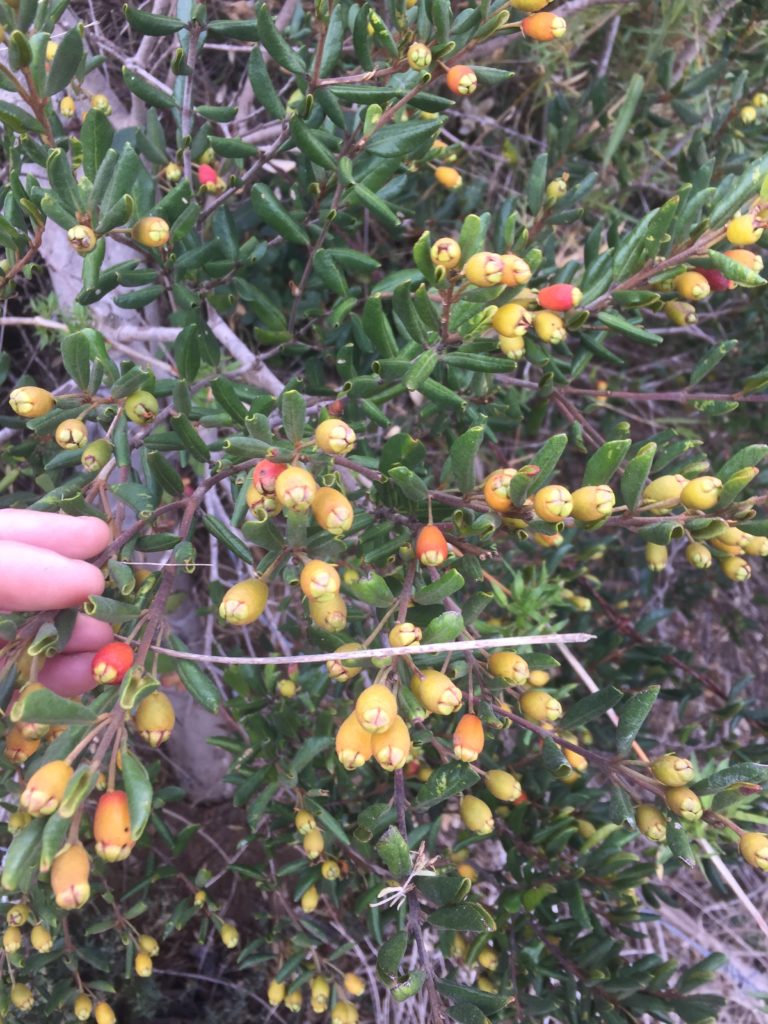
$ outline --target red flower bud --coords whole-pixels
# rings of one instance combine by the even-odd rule
[[[427,525],[421,529],[417,537],[415,548],[416,555],[421,563],[426,566],[440,566],[448,556],[448,546],[442,531],[434,525]]]
[[[712,292],[723,292],[735,287],[734,283],[729,279],[719,270],[715,268],[700,268],[699,272],[708,282]]]
[[[91,667],[95,683],[118,685],[133,664],[134,660],[133,650],[128,644],[118,641],[113,641],[101,648],[94,656]]]
[[[218,177],[216,170],[208,164],[201,164],[199,167],[197,172],[200,185],[207,185],[215,183]]]
[[[538,303],[544,309],[562,312],[567,311],[579,305],[583,297],[581,290],[571,284],[559,283],[541,289],[538,294]]]
[[[268,459],[262,459],[256,465],[253,470],[253,483],[255,488],[263,495],[273,495],[275,491],[275,483],[278,476],[288,468],[285,464],[277,463]]]

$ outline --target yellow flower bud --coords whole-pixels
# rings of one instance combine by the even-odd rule
[[[443,166],[438,166],[434,172],[436,181],[445,188],[449,190],[455,190],[459,188],[463,185],[463,180],[461,174],[454,168]]]
[[[16,414],[25,418],[32,418],[44,415],[52,410],[55,404],[55,399],[52,393],[44,389],[32,386],[25,386],[15,389],[10,393],[9,402],[12,409]]]
[[[6,953],[11,954],[15,953],[21,948],[23,939],[21,929],[16,926],[10,926],[5,929],[3,933],[3,948]]]
[[[688,481],[683,487],[680,493],[680,500],[686,509],[702,511],[708,511],[716,506],[723,486],[722,481],[713,476],[701,476]]]
[[[662,842],[666,837],[666,819],[663,814],[655,805],[644,803],[636,806],[635,819],[639,831],[648,838],[655,842]]]
[[[504,263],[501,255],[489,252],[479,252],[469,257],[463,268],[463,274],[470,283],[478,287],[493,287],[501,284],[504,272]]]
[[[755,244],[761,237],[763,229],[756,224],[756,216],[752,213],[738,215],[730,220],[726,229],[726,237],[731,244],[739,246]]]
[[[330,455],[345,455],[354,448],[356,441],[355,431],[342,420],[330,418],[325,420],[318,425],[315,431],[315,442],[319,450]]]
[[[444,237],[437,240],[432,246],[430,250],[430,257],[433,264],[438,267],[442,267],[447,270],[457,267],[461,261],[461,250],[458,241],[449,237]]]
[[[509,685],[522,685],[529,681],[530,671],[527,661],[514,651],[500,650],[490,655],[488,662],[488,670],[494,676],[501,679]]]
[[[522,694],[519,701],[520,709],[523,716],[530,721],[535,723],[554,722],[563,716],[563,708],[559,701],[554,697],[541,690],[529,690]]]
[[[267,584],[261,579],[248,579],[234,585],[225,594],[219,606],[219,615],[227,623],[240,626],[248,625],[256,621],[262,614],[267,604],[268,592]]]
[[[490,808],[485,802],[474,796],[467,794],[462,797],[459,810],[461,819],[466,828],[473,832],[482,835],[490,834],[494,828],[494,819]]]
[[[291,466],[280,473],[275,479],[275,496],[282,507],[298,512],[304,512],[309,510],[318,491],[317,483],[307,470],[299,466]]]
[[[138,936],[138,943],[140,951],[145,953],[151,957],[156,957],[160,951],[160,946],[156,939],[151,935],[145,933]]]
[[[237,947],[240,941],[239,933],[236,927],[230,923],[224,923],[221,928],[220,935],[221,940],[225,947],[229,949],[233,949]]]
[[[596,522],[610,514],[616,503],[615,493],[608,485],[583,486],[572,493],[573,506],[572,513],[574,518],[581,523],[589,523]]]
[[[655,778],[665,786],[672,787],[683,786],[693,780],[695,773],[693,766],[689,760],[672,753],[668,753],[652,761],[651,770]]]
[[[34,949],[41,953],[48,953],[53,947],[53,939],[48,929],[42,924],[37,924],[32,929],[30,933],[30,941]]]
[[[417,626],[409,622],[403,622],[395,625],[390,631],[388,635],[389,646],[396,647],[405,647],[420,643],[422,636],[422,630]]]
[[[67,233],[67,236],[71,246],[79,255],[83,256],[92,251],[96,247],[97,241],[97,236],[91,227],[82,224],[78,224],[70,228]]]
[[[432,53],[430,48],[425,44],[418,42],[414,42],[409,47],[406,55],[407,61],[411,69],[416,70],[423,70],[429,67],[432,62]]]
[[[284,1000],[286,989],[286,984],[273,979],[268,986],[267,995],[267,999],[270,1006],[275,1007],[280,1005]]]
[[[359,674],[362,670],[362,665],[351,660],[332,659],[325,663],[326,669],[330,677],[338,682],[345,683]],[[362,650],[362,644],[354,642],[352,643],[344,644],[335,649],[339,651]]]
[[[768,872],[768,835],[756,832],[746,832],[741,835],[739,842],[739,851],[744,860],[750,865]]]
[[[167,741],[171,734],[175,724],[175,713],[172,703],[166,695],[159,691],[155,691],[140,702],[136,710],[134,721],[137,730],[143,739],[154,748]]]
[[[393,723],[397,715],[397,702],[394,694],[389,688],[382,684],[374,684],[363,690],[356,702],[355,713],[358,721],[363,728],[369,732],[375,734],[386,732]]]
[[[719,565],[725,575],[731,580],[737,582],[743,582],[747,580],[751,577],[751,568],[748,562],[744,558],[731,556],[720,560]]]
[[[386,732],[375,733],[372,737],[371,747],[374,758],[385,771],[393,771],[403,767],[409,755],[411,746],[410,736],[406,722],[397,714]]]
[[[685,820],[693,822],[697,821],[703,816],[703,809],[699,796],[689,788],[684,786],[668,787],[665,792],[665,799],[670,810]]]
[[[23,983],[15,982],[12,986],[10,992],[10,999],[13,1006],[21,1012],[26,1012],[30,1010],[35,1002],[33,993],[29,986]]]
[[[664,514],[671,508],[680,503],[681,494],[687,482],[686,478],[679,474],[669,474],[660,477],[646,485],[643,494],[643,504],[659,504],[659,507],[651,510],[654,514]]]
[[[504,802],[513,802],[518,799],[522,791],[521,782],[513,775],[506,771],[495,769],[487,773],[484,780],[487,789],[497,799]]]
[[[331,633],[338,632],[344,629],[347,623],[347,606],[340,594],[334,594],[318,600],[312,600],[308,602],[311,619],[317,627]]]
[[[545,522],[555,523],[560,522],[572,512],[573,504],[570,492],[560,485],[550,485],[542,488],[533,495],[533,505],[537,516]]]
[[[349,771],[360,767],[372,757],[372,734],[362,727],[354,711],[344,721],[337,732],[335,742],[336,752],[340,762]]]
[[[314,828],[305,833],[302,840],[302,844],[307,857],[311,860],[317,859],[322,853],[325,846],[323,834],[318,828]]]
[[[545,343],[558,344],[565,340],[567,333],[563,319],[557,313],[549,311],[540,311],[534,314],[532,322],[534,330],[539,340]]]
[[[162,218],[155,216],[148,216],[140,219],[132,228],[131,235],[134,241],[146,247],[153,248],[161,247],[167,244],[170,238],[170,228],[168,223]]]
[[[73,1009],[74,1015],[78,1021],[85,1021],[89,1019],[91,1015],[93,1007],[92,1000],[85,993],[80,993],[75,1000]]]
[[[461,692],[448,676],[443,673],[433,669],[425,669],[421,675],[417,674],[412,677],[410,686],[413,693],[424,707],[431,712],[443,715],[451,714],[460,707],[463,699]]]
[[[522,337],[531,325],[532,319],[530,314],[522,305],[513,302],[499,306],[491,321],[493,327],[502,337]]]
[[[90,895],[89,875],[90,871],[90,860],[82,844],[77,843],[67,847],[54,858],[50,873],[50,882],[57,906],[65,910],[78,909],[86,903]]]
[[[73,773],[73,767],[63,760],[54,760],[45,764],[32,775],[20,797],[20,806],[33,816],[53,814],[58,807]]]
[[[649,542],[645,546],[645,557],[648,568],[653,572],[660,572],[665,568],[668,562],[669,553],[666,545]]]
[[[328,487],[323,487],[318,489],[311,504],[313,516],[320,527],[335,536],[340,536],[349,531],[353,525],[354,517],[354,511],[347,497],[339,491]],[[286,474],[282,474],[279,480]]]
[[[704,543],[697,542],[690,542],[685,549],[685,556],[690,565],[696,568],[701,569],[709,568],[712,564],[712,554]]]
[[[352,972],[344,974],[343,983],[346,990],[352,997],[360,997],[366,992],[366,982],[362,977]]]
[[[674,287],[680,297],[689,301],[700,301],[708,297],[711,291],[710,285],[706,277],[697,271],[686,271],[676,276],[673,282]]]
[[[150,977],[153,971],[153,966],[152,959],[147,953],[139,952],[134,956],[134,971],[137,976],[143,978]]]
[[[337,570],[332,564],[314,558],[303,566],[299,579],[299,584],[303,594],[309,599],[320,600],[339,593],[341,586],[341,579]]]
[[[144,425],[154,420],[159,410],[159,404],[157,399],[151,392],[144,390],[139,390],[128,396],[125,400],[124,407],[125,415],[130,421],[140,425]]]
[[[117,1024],[117,1018],[110,1004],[104,1001],[100,1001],[95,1005],[93,1013],[96,1024]]]

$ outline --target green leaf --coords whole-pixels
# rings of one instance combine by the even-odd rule
[[[651,523],[638,529],[638,535],[646,542],[667,545],[674,539],[678,539],[683,536],[684,530],[680,523],[673,522],[661,522],[657,523]]]
[[[534,476],[530,477],[520,473],[513,479],[509,490],[512,501],[520,505],[532,487],[538,489],[544,486],[552,476],[559,460],[565,450],[568,442],[567,434],[556,434],[549,438],[531,460],[531,464],[539,467],[539,472]]]
[[[436,349],[427,349],[419,354],[413,361],[408,370],[403,378],[403,382],[406,388],[410,391],[417,391],[427,378],[431,376],[438,363],[438,355]]]
[[[437,928],[454,930],[462,932],[481,933],[493,933],[496,929],[496,923],[493,917],[481,904],[472,902],[464,902],[456,905],[440,907],[429,914],[427,920],[430,925]]]
[[[547,181],[548,155],[546,151],[537,155],[530,167],[528,174],[527,199],[531,214],[535,216],[539,213],[544,199]]]
[[[392,231],[397,232],[400,228],[400,220],[385,200],[381,199],[377,193],[361,183],[355,183],[352,187],[353,195],[358,202],[372,213],[375,218],[385,227]]]
[[[425,605],[439,604],[447,597],[463,588],[465,584],[465,578],[454,568],[449,568],[436,580],[416,590],[413,595],[413,599],[416,604]]]
[[[388,472],[389,479],[402,491],[405,496],[411,500],[419,502],[426,502],[428,496],[428,492],[424,481],[415,473],[410,469],[404,466],[392,466]]]
[[[306,404],[301,394],[295,390],[287,390],[282,393],[280,401],[280,410],[284,429],[287,439],[294,445],[301,441],[303,437],[306,419]]]
[[[272,227],[287,241],[303,245],[309,245],[310,240],[305,230],[286,212],[285,205],[278,201],[270,188],[262,183],[257,183],[252,186],[251,193],[251,203],[257,215],[267,224]]]
[[[203,514],[202,519],[206,529],[239,558],[248,565],[253,564],[253,555],[250,549],[222,520],[207,514]]]
[[[267,69],[259,46],[254,46],[249,57],[247,73],[255,96],[259,96],[259,102],[271,117],[281,120],[285,117],[285,108],[272,82],[272,78]]]
[[[123,11],[130,26],[142,35],[157,37],[173,35],[185,28],[186,22],[179,18],[155,14],[125,5],[123,7]]]
[[[609,685],[596,693],[589,694],[570,707],[560,724],[567,729],[572,730],[589,722],[603,714],[608,710],[616,706],[622,700],[622,693],[614,687]]]
[[[381,296],[373,295],[366,300],[363,310],[362,321],[362,326],[367,336],[373,343],[380,355],[384,357],[395,357],[399,352],[391,324],[384,310]]]
[[[609,820],[617,824],[627,823],[634,826],[634,811],[632,803],[627,794],[623,789],[616,785],[610,785],[610,797],[607,812]]]
[[[727,480],[742,469],[757,466],[768,454],[768,444],[757,443],[746,446],[735,453],[719,468],[716,475],[723,480]]]
[[[93,724],[98,716],[86,705],[62,697],[50,690],[44,689],[28,692],[15,702],[10,713],[11,721],[39,722],[45,724]]]
[[[733,765],[715,772],[691,786],[694,791],[701,795],[712,794],[732,786],[737,786],[741,784],[758,785],[764,788],[768,782],[768,765],[750,762]]]
[[[640,502],[657,449],[656,443],[650,442],[641,447],[638,451],[626,465],[621,480],[621,491],[624,502],[630,511],[634,510]]]
[[[478,989],[466,987],[444,979],[436,980],[436,987],[440,993],[457,1003],[471,1003],[487,1013],[493,1014],[505,1008],[510,1003],[510,997],[502,995],[483,992]]]
[[[709,259],[715,268],[719,270],[730,280],[747,287],[754,287],[767,284],[766,279],[740,262],[729,257],[725,254],[713,249],[708,252]]]
[[[172,93],[165,92],[140,75],[123,66],[122,71],[123,79],[128,90],[151,107],[157,107],[163,109],[173,109],[176,105],[176,101]]]
[[[557,892],[557,888],[550,883],[543,883],[525,891],[522,896],[522,902],[525,909],[530,912],[536,909],[543,901]]]
[[[43,95],[49,97],[65,89],[76,74],[84,54],[84,48],[82,38],[82,32],[80,26],[73,26],[58,42],[58,47],[54,56],[49,73],[46,78]]]
[[[450,642],[456,639],[464,629],[464,619],[461,613],[448,610],[431,619],[429,623],[423,632],[422,643],[426,644]]]
[[[727,507],[755,478],[757,474],[755,467],[746,467],[726,478],[719,496],[718,505],[723,508]]]
[[[153,791],[151,782],[144,764],[127,746],[122,752],[122,775],[128,799],[132,838],[135,842],[141,837],[147,824],[152,809]]]
[[[408,845],[396,825],[390,825],[376,844],[376,850],[389,871],[396,880],[404,880],[409,875],[411,868],[411,859]]]
[[[259,38],[267,51],[281,67],[298,75],[305,75],[307,70],[304,62],[299,55],[286,41],[281,33],[277,28],[270,14],[266,3],[262,3],[258,8],[256,20]],[[228,34],[232,31],[230,27]]]
[[[37,818],[14,836],[4,856],[3,868],[0,884],[7,891],[28,891],[32,877],[39,860],[39,849],[45,824],[45,818]]]
[[[208,711],[214,713],[218,711],[220,703],[220,694],[215,684],[202,670],[197,662],[184,659],[177,659],[174,663],[186,689],[197,702]],[[188,651],[187,646],[172,633],[168,639],[168,646],[179,653]]]
[[[691,372],[690,381],[692,387],[700,382],[717,366],[724,357],[738,347],[739,343],[737,340],[728,340],[717,343],[707,350],[703,356],[696,364]]]
[[[426,979],[426,973],[422,970],[418,969],[413,971],[404,979],[399,981],[389,989],[390,995],[398,1002],[402,1002],[417,994],[421,989]]]
[[[485,422],[474,425],[455,439],[451,446],[450,453],[450,467],[457,485],[462,493],[466,494],[474,488],[476,482],[475,471],[475,461],[485,433]]]
[[[182,414],[172,414],[171,421],[174,431],[179,437],[187,451],[195,458],[203,462],[209,462],[210,454],[208,447],[188,418]]]
[[[261,38],[259,27],[256,19],[217,19],[209,22],[207,27],[210,32],[229,38],[245,42],[258,42]]]
[[[631,78],[624,94],[624,99],[617,117],[610,137],[603,153],[602,165],[604,169],[608,167],[632,123],[636,109],[645,87],[645,79],[638,73],[634,73]]]
[[[661,335],[656,334],[633,322],[615,311],[602,311],[597,314],[597,319],[606,326],[635,340],[654,345],[660,345],[664,339]]]
[[[490,1020],[486,1016],[477,1006],[469,1003],[460,1002],[454,1004],[448,1011],[450,1019],[458,1024],[491,1024]]]
[[[312,736],[304,742],[297,754],[292,758],[290,766],[293,774],[297,775],[323,752],[333,745],[333,738],[326,736]]]
[[[60,342],[60,350],[65,369],[79,387],[84,390],[88,387],[90,378],[91,356],[91,349],[86,331],[79,331],[65,335]]]
[[[66,841],[67,833],[72,822],[56,812],[47,819],[43,832],[39,863],[39,868],[41,872],[49,871],[56,854],[61,850]]]
[[[542,746],[542,762],[546,770],[556,777],[561,778],[568,776],[572,770],[570,764],[565,757],[560,747],[549,737],[545,737]]]
[[[406,931],[398,931],[383,943],[378,952],[376,966],[383,979],[393,982],[398,978],[400,965],[405,953],[408,943],[408,937]]]
[[[462,792],[477,783],[479,777],[466,763],[451,761],[435,769],[427,781],[420,789],[415,804],[419,807],[427,808],[442,802],[450,797]]]
[[[387,607],[392,604],[394,596],[384,577],[371,570],[367,575],[353,582],[345,583],[345,590],[349,591],[354,598],[376,607]]]
[[[583,482],[583,486],[606,484],[618,468],[631,445],[631,439],[622,439],[607,442],[600,447],[589,459],[586,466]]]
[[[667,822],[666,835],[666,842],[674,856],[682,861],[692,868],[695,864],[695,860],[692,848],[685,828],[681,822],[673,818]]]
[[[616,733],[616,745],[617,753],[623,757],[628,754],[660,691],[660,687],[655,685],[634,693],[628,697],[619,714],[619,721]]]

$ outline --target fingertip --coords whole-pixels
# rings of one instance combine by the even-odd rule
[[[64,654],[58,655],[46,662],[39,675],[40,682],[58,695],[71,699],[90,691],[96,685],[92,675],[91,664],[94,652],[90,651],[73,654]]]

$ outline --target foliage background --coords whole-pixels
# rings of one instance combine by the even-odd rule
[[[765,4],[746,0],[699,5],[673,1],[596,3],[570,0],[557,8],[570,21],[567,38],[546,48],[514,35],[478,42],[470,52],[472,64],[515,71],[509,80],[492,79],[448,110],[441,136],[454,147],[465,184],[457,193],[440,190],[424,160],[385,171],[376,191],[402,214],[397,230],[359,207],[338,219],[333,241],[380,262],[376,270],[338,260],[348,279],[340,285],[333,260],[315,266],[301,300],[292,300],[288,283],[302,281],[307,249],[282,239],[235,197],[175,246],[189,252],[218,237],[224,249],[190,274],[189,288],[207,290],[203,316],[217,342],[204,377],[223,355],[231,380],[273,393],[287,385],[305,392],[311,413],[337,396],[345,380],[352,395],[344,414],[365,431],[371,457],[380,451],[390,423],[425,443],[433,467],[444,464],[452,436],[487,414],[488,426],[476,476],[511,456],[529,462],[547,437],[565,430],[571,441],[559,471],[564,484],[579,482],[588,451],[628,430],[635,443],[666,431],[698,445],[716,467],[744,445],[765,439],[763,394],[736,405],[699,405],[687,398],[692,367],[722,341],[740,341],[698,388],[729,398],[765,366],[766,301],[762,289],[735,289],[702,306],[695,327],[672,328],[660,312],[644,311],[642,324],[665,338],[659,349],[615,333],[604,350],[547,393],[535,390],[543,371],[531,360],[505,374],[460,381],[472,398],[460,411],[394,392],[377,421],[360,399],[372,366],[339,303],[350,293],[356,315],[374,280],[397,286],[413,268],[413,246],[424,230],[456,234],[465,216],[490,210],[490,232],[500,250],[508,217],[515,212],[542,251],[542,281],[561,267],[561,279],[580,277],[585,241],[614,243],[688,181],[697,195],[765,157],[765,114],[747,128],[737,118],[745,97],[767,85]],[[123,1019],[182,1019],[190,1012],[244,1017],[261,999],[274,961],[265,939],[285,943],[302,927],[291,908],[309,874],[280,874],[292,816],[290,779],[268,792],[283,808],[268,807],[253,794],[300,750],[308,721],[327,737],[341,713],[323,693],[321,673],[301,673],[301,696],[292,708],[274,696],[275,674],[229,670],[212,678],[232,700],[216,720],[180,700],[184,718],[170,755],[155,766],[157,787],[173,801],[165,825],[176,833],[188,820],[200,826],[173,868],[173,841],[155,818],[141,869],[128,867],[124,885],[155,879],[150,917],[162,928],[178,910],[175,872],[193,877],[202,860],[220,879],[211,890],[251,945],[238,960],[203,932],[200,946],[169,928],[155,982],[123,984]],[[582,673],[628,692],[658,683],[663,693],[640,738],[649,749],[686,748],[712,768],[739,759],[763,761],[765,708],[760,686],[766,570],[758,563],[747,586],[688,569],[679,554],[659,577],[646,571],[641,541],[632,530],[604,529],[546,556],[528,544],[510,546],[499,574],[516,599],[492,614],[505,631],[581,628],[599,637],[567,660],[558,682],[575,701]],[[723,952],[729,963],[705,988],[728,998],[722,1021],[759,1021],[764,1013],[766,883],[734,859],[732,847],[716,844],[716,854],[698,845],[695,871],[665,859],[663,883],[642,886],[640,902],[654,914],[623,940],[633,956],[654,954],[686,964]],[[72,306],[83,282],[62,233],[53,228],[44,237],[36,271],[4,299],[3,345],[6,388],[32,377],[39,386],[72,390],[59,355],[60,326],[94,325],[107,337],[113,359],[130,359],[168,379],[170,365],[188,372],[196,359],[175,340],[185,298],[164,280],[160,295],[138,311],[117,307],[112,295],[90,306]],[[293,147],[277,152],[283,124],[256,97],[247,69],[253,41],[209,34],[190,80],[194,105],[237,108],[233,123],[196,122],[197,157],[208,133],[245,140],[257,150],[228,168],[243,175],[254,160],[262,166],[256,179],[275,189],[294,183],[281,199],[298,224],[307,212],[313,170]],[[122,68],[148,72],[161,87],[174,88],[172,41],[131,29],[112,4],[72,1],[62,19],[64,28],[81,19],[89,51],[106,59],[88,78],[88,88],[108,96],[119,139],[131,139],[150,122],[169,160],[177,145],[170,117],[154,115],[126,84]],[[193,535],[202,572],[181,581],[173,629],[199,650],[244,653],[325,649],[288,592],[263,618],[253,638],[221,634],[202,616],[243,570],[225,544],[202,528]],[[360,919],[364,887],[359,878],[329,899],[324,927],[350,941],[349,962],[372,977],[376,946]],[[18,419],[2,420],[7,456],[2,497],[10,505],[39,498],[40,468],[21,443]],[[541,767],[530,769],[530,792],[556,816],[558,807],[592,805],[600,777],[569,790],[547,779],[536,792]],[[572,193],[554,215],[538,219],[531,183],[543,174],[542,153],[548,152],[547,179],[567,169]],[[304,786],[338,786],[329,809],[348,828],[349,781],[334,776],[330,757],[303,777]],[[312,41],[312,7],[289,1],[271,12],[291,42]],[[224,267],[242,231],[265,243],[230,290]],[[388,999],[379,1019],[427,1020],[423,994],[401,1005]],[[230,523],[236,492],[208,490],[203,507],[208,515]],[[251,19],[250,3],[208,4],[208,19]],[[482,894],[493,901],[497,864],[481,851],[473,859],[483,874]],[[546,980],[564,970],[555,952],[527,951]],[[580,615],[562,596],[563,584],[592,599],[592,611]],[[597,380],[636,396],[595,404]],[[281,102],[291,102],[295,81],[271,65]],[[185,455],[176,464],[193,484],[210,470]],[[612,730],[605,719],[592,725],[596,750],[610,749]],[[211,446],[231,425],[204,422],[202,436]],[[359,70],[348,45],[335,69],[339,75]],[[630,847],[653,874],[653,851],[638,841]],[[387,490],[381,504],[407,514],[407,503]],[[659,391],[679,393],[672,402],[639,397]],[[543,912],[539,925],[557,935],[557,924]],[[172,14],[171,4],[156,0],[153,13]],[[755,495],[765,491],[764,471],[751,485]],[[223,751],[236,757],[223,780]],[[390,8],[369,5],[394,26]],[[52,324],[13,322],[34,315]],[[161,163],[143,154],[154,175]]]

